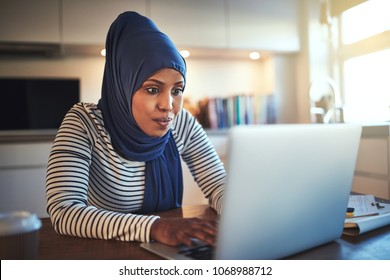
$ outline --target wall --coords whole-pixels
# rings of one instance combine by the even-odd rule
[[[185,93],[192,97],[196,100],[207,97],[222,97],[236,94],[245,93],[261,94],[263,91],[262,87],[264,83],[264,77],[266,70],[263,62],[253,61],[246,59],[228,59],[196,58],[192,59],[187,59],[188,71],[187,85],[186,88]]]

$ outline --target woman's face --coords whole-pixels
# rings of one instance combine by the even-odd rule
[[[132,111],[136,122],[143,132],[152,137],[160,137],[166,134],[170,127],[174,118],[181,110],[183,103],[184,77],[177,71],[169,68],[164,68],[147,79],[142,85],[140,89],[135,92],[132,101]]]

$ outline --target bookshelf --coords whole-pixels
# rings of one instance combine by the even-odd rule
[[[218,130],[228,129],[229,128],[236,125],[267,124],[276,123],[275,95],[262,95],[242,94],[225,97],[217,97],[207,98],[199,101],[197,110],[194,115],[205,129]]]

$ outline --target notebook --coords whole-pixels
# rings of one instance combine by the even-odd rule
[[[227,179],[223,201],[223,212],[220,219],[217,241],[213,258],[218,259],[280,259],[338,239],[342,233],[348,201],[351,190],[361,132],[361,126],[352,124],[278,124],[269,125],[236,126],[229,130],[228,146]],[[189,259],[178,251],[183,251],[183,246],[171,247],[155,242],[141,244],[141,247],[169,259]]]

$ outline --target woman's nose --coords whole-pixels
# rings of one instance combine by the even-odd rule
[[[172,110],[173,108],[173,98],[170,93],[165,93],[160,95],[158,106],[158,109],[162,111],[168,111],[168,112]]]

